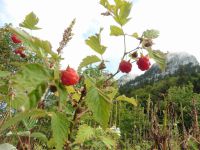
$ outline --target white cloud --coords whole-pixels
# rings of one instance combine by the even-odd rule
[[[15,26],[23,20],[23,17],[31,11],[34,11],[40,19],[39,26],[43,28],[41,31],[34,31],[34,34],[44,39],[48,40],[53,44],[53,48],[56,49],[60,40],[61,40],[63,31],[70,23],[74,17],[77,21],[74,30],[75,35],[74,37],[64,50],[64,55],[65,61],[63,61],[63,66],[71,65],[73,67],[77,67],[81,60],[83,58],[87,55],[95,54],[84,44],[84,37],[98,30],[100,26],[104,27],[102,38],[102,41],[108,48],[105,54],[105,59],[111,60],[109,66],[112,66],[112,70],[117,69],[117,65],[120,60],[120,57],[123,52],[123,40],[119,37],[109,37],[109,25],[115,22],[109,17],[104,17],[99,14],[104,11],[103,7],[98,4],[98,0],[57,0],[27,0],[29,1],[19,0],[15,1],[11,0],[4,0],[5,4],[5,9],[9,16],[12,16]],[[186,51],[198,57],[200,61],[200,46],[198,38],[200,34],[199,28],[200,24],[198,20],[200,12],[199,5],[199,0],[192,0],[188,1],[184,0],[137,0],[137,4],[133,5],[133,10],[131,14],[132,19],[124,29],[129,33],[138,32],[140,33],[147,29],[153,28],[160,30],[160,37],[154,42],[156,43],[155,48],[165,51]],[[135,40],[129,39],[127,45],[128,49],[133,49],[137,44]],[[133,69],[133,73],[140,72],[136,69]],[[137,68],[135,65],[133,67]]]

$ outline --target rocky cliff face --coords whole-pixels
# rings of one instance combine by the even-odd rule
[[[143,74],[139,76],[132,79],[127,75],[123,76],[119,79],[119,85],[124,85],[125,83],[129,83],[130,86],[136,86],[141,83],[147,82],[153,80],[155,81],[163,78],[168,75],[172,75],[176,73],[176,72],[180,67],[181,66],[189,65],[190,67],[199,65],[199,63],[196,58],[196,57],[190,54],[183,52],[179,53],[171,53],[167,54],[166,67],[165,71],[162,72],[159,68],[157,64],[155,64],[147,71]]]
[[[118,79],[118,85],[121,86],[132,80],[134,80],[137,76],[138,75],[131,74],[127,74],[122,76]]]

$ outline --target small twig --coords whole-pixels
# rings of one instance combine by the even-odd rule
[[[110,76],[105,82],[106,83],[107,82],[120,72],[119,69],[115,72],[115,73]]]

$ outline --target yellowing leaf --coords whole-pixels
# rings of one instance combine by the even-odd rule
[[[124,95],[120,95],[122,96],[118,96],[116,99],[116,100],[121,101],[125,101],[130,103],[134,105],[135,106],[137,106],[138,105],[136,99],[127,97]]]
[[[135,39],[139,38],[138,32],[137,34],[136,32],[132,34],[132,37],[137,38]]]

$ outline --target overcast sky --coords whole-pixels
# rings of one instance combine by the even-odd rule
[[[104,28],[102,37],[102,41],[108,48],[105,54],[104,58],[111,61],[107,64],[113,73],[116,69],[117,70],[120,59],[123,52],[123,40],[119,37],[109,37],[109,25],[116,25],[111,17],[104,17],[99,15],[106,10],[99,4],[99,0],[0,0],[0,25],[1,25],[7,22],[11,22],[16,26],[23,21],[25,15],[33,11],[40,19],[38,26],[44,29],[35,31],[34,30],[33,34],[43,39],[49,40],[52,43],[54,51],[58,46],[58,44],[62,37],[63,31],[70,23],[73,18],[76,18],[76,24],[74,30],[75,36],[64,50],[64,55],[65,61],[63,61],[63,67],[67,66],[68,64],[76,69],[83,57],[94,54],[90,48],[85,45],[84,41],[88,36],[98,32],[100,26]],[[133,8],[130,16],[132,19],[125,27],[125,31],[130,34],[134,32],[142,33],[145,29],[156,29],[160,31],[160,37],[155,42],[154,49],[159,49],[165,52],[169,51],[173,52],[180,51],[184,51],[193,54],[200,60],[200,44],[199,40],[200,30],[200,10],[199,8],[200,0],[133,0]],[[128,39],[128,49],[132,49],[138,45],[133,39]],[[135,64],[131,73],[136,74],[140,73]]]

